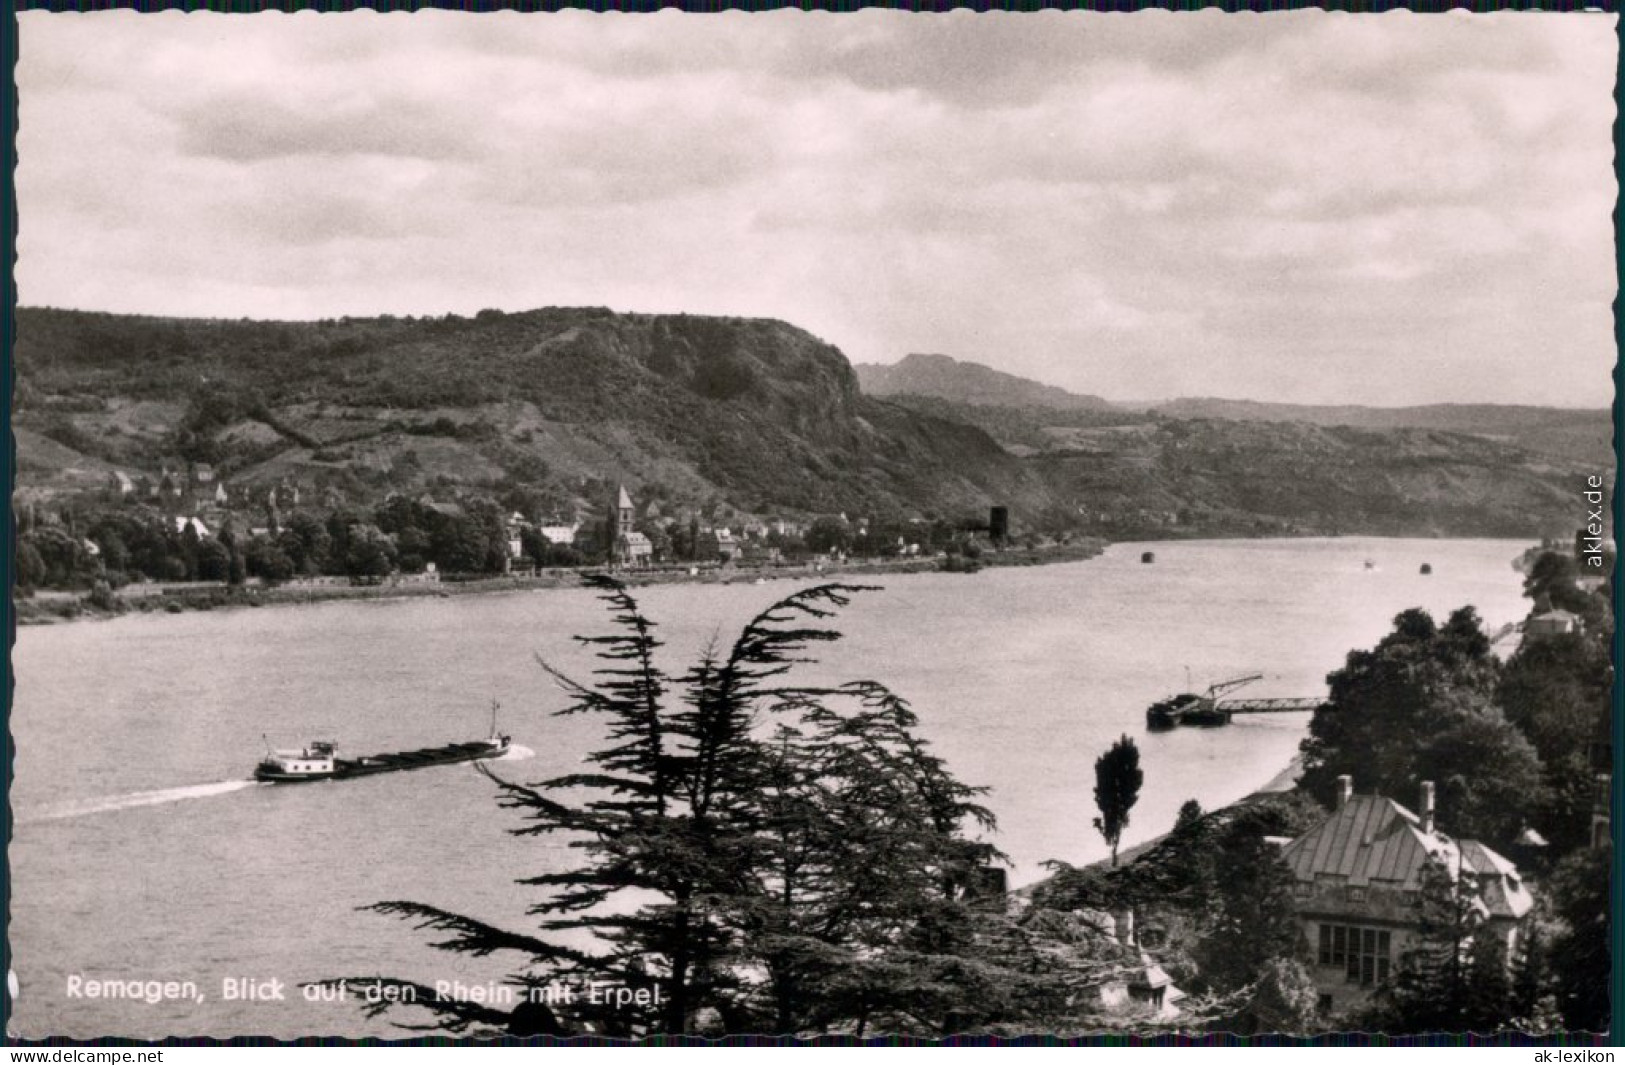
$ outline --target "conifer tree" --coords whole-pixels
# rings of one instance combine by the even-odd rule
[[[1097,760],[1095,766],[1096,782],[1094,796],[1100,815],[1094,819],[1094,825],[1110,847],[1112,866],[1117,866],[1118,848],[1122,834],[1129,824],[1130,811],[1137,801],[1143,778],[1139,763],[1139,753],[1134,741],[1125,734]]]
[[[1485,923],[1482,905],[1470,876],[1453,876],[1442,859],[1431,859],[1422,870],[1416,911],[1418,935],[1417,947],[1400,960],[1399,973],[1390,987],[1378,993],[1362,1025],[1388,1033],[1495,1032],[1512,1024],[1517,1005],[1506,948]]]
[[[992,830],[993,818],[914,733],[918,722],[907,704],[873,680],[829,687],[792,684],[786,675],[812,645],[839,639],[823,622],[864,587],[833,584],[799,590],[754,617],[725,654],[712,649],[676,681],[657,666],[654,627],[620,583],[600,576],[589,581],[611,609],[615,633],[581,639],[600,660],[591,683],[578,682],[543,664],[572,699],[562,714],[590,714],[603,723],[605,740],[584,771],[529,786],[496,779],[502,804],[521,812],[527,822],[516,835],[561,837],[580,858],[572,867],[524,880],[549,892],[531,911],[542,920],[540,934],[515,934],[420,903],[393,901],[370,907],[449,934],[439,949],[478,955],[515,952],[525,963],[512,980],[519,987],[603,982],[651,992],[647,1005],[527,1007],[507,1013],[476,1004],[419,999],[447,1030],[494,1029],[519,1034],[583,1031],[625,1036],[689,1033],[705,1018],[708,1030],[792,1033],[867,1030],[939,1034],[988,1017],[998,989],[1023,982],[985,957],[987,913],[976,906],[976,879],[998,853],[964,835],[970,826]],[[351,977],[350,987],[407,983]]]

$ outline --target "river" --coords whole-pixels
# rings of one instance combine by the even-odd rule
[[[604,610],[586,590],[551,591],[142,616],[21,629],[15,651],[11,951],[19,987],[12,1027],[18,1036],[408,1035],[346,1003],[306,1002],[298,982],[377,973],[475,986],[500,977],[513,959],[455,958],[427,947],[434,934],[355,908],[390,898],[427,902],[519,930],[535,891],[513,880],[558,868],[569,856],[557,845],[509,835],[519,821],[494,803],[491,785],[466,765],[292,788],[245,781],[263,747],[330,736],[354,755],[483,737],[494,698],[519,749],[499,769],[526,782],[569,771],[598,740],[592,720],[549,716],[565,702],[534,656],[584,676],[592,661],[571,635],[606,631]],[[1155,698],[1237,674],[1265,673],[1247,695],[1316,696],[1350,649],[1374,644],[1399,610],[1420,605],[1439,616],[1470,602],[1493,629],[1526,613],[1514,560],[1523,542],[1342,539],[1119,544],[1089,562],[868,579],[885,589],[860,596],[837,620],[847,639],[820,649],[819,677],[880,679],[914,704],[924,733],[962,781],[986,786],[1015,884],[1036,879],[1046,858],[1082,863],[1106,854],[1092,823],[1093,760],[1122,733],[1139,743],[1146,781],[1123,844],[1166,832],[1186,798],[1211,809],[1256,789],[1283,769],[1305,732],[1307,714],[1239,719],[1228,728],[1147,734],[1142,711]],[[650,586],[636,593],[659,627],[672,673],[795,585]],[[88,997],[89,980],[193,981],[200,996],[151,1002]],[[225,998],[225,980],[281,981],[282,1000]]]

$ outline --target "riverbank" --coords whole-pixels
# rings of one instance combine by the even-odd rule
[[[430,581],[415,578],[372,584],[290,582],[286,584],[239,587],[191,584],[152,591],[137,597],[118,593],[71,595],[50,593],[13,600],[17,624],[36,625],[121,616],[130,613],[171,613],[293,605],[340,600],[376,600],[492,594],[580,587],[582,574],[602,571],[597,567],[546,570],[533,574]],[[962,557],[938,558],[828,560],[791,565],[723,565],[618,571],[617,575],[630,587],[680,584],[711,585],[753,584],[779,580],[798,581],[852,579],[873,576],[951,571],[971,574],[982,568],[1036,566],[1081,561],[1099,556],[1108,545],[1104,540],[1090,539],[1064,544],[985,551],[972,561]]]
[[[1250,793],[1209,813],[1215,813],[1255,804],[1275,796],[1294,791],[1304,768],[1302,754],[1295,754],[1287,765],[1268,781]],[[1119,851],[1117,862],[1118,866],[1126,866],[1153,850],[1166,840],[1171,833],[1165,832]],[[1052,874],[1015,888],[1011,893],[1019,899],[1030,900],[1034,892],[1055,878]],[[1105,871],[1112,867],[1111,858],[1102,858],[1078,868]]]
[[[1255,804],[1269,797],[1295,790],[1298,778],[1302,775],[1304,767],[1302,754],[1296,754],[1286,766],[1266,783],[1250,793],[1218,809],[1225,810]],[[1117,862],[1121,865],[1126,865],[1156,847],[1167,838],[1168,833],[1162,833],[1153,838],[1120,851]],[[1112,864],[1108,858],[1088,864],[1085,868],[1108,868]]]

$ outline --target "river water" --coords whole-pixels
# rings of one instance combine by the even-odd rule
[[[549,716],[565,702],[534,661],[537,654],[581,677],[592,661],[571,636],[606,631],[603,609],[588,591],[551,591],[133,617],[20,630],[15,648],[11,961],[20,986],[12,1027],[19,1036],[408,1035],[383,1020],[364,1020],[353,1003],[306,1002],[300,981],[382,974],[475,987],[503,976],[513,959],[464,959],[429,949],[433,934],[355,908],[392,898],[425,902],[521,930],[536,892],[513,881],[557,868],[570,856],[557,845],[509,835],[516,816],[495,806],[491,785],[466,765],[291,788],[245,781],[263,747],[333,736],[353,755],[484,737],[492,698],[519,748],[499,769],[526,782],[569,771],[599,739],[593,721]],[[1225,729],[1146,733],[1143,709],[1166,694],[1244,673],[1266,674],[1247,695],[1314,696],[1351,648],[1371,646],[1401,609],[1421,605],[1439,616],[1470,602],[1493,629],[1526,613],[1512,561],[1527,545],[1504,541],[1338,539],[1117,544],[1096,560],[1043,567],[869,578],[885,590],[860,596],[837,621],[847,639],[820,650],[820,678],[882,680],[913,703],[925,734],[961,780],[987,786],[1016,884],[1036,879],[1046,858],[1085,863],[1107,853],[1092,825],[1093,760],[1122,733],[1138,741],[1146,781],[1123,844],[1166,832],[1186,798],[1212,809],[1258,788],[1287,765],[1304,733],[1307,714],[1244,718]],[[653,587],[636,592],[664,638],[667,670],[679,673],[713,637],[721,643],[791,583]],[[87,997],[87,980],[193,981],[200,997],[152,1002]],[[281,1001],[225,998],[228,979],[283,982]]]

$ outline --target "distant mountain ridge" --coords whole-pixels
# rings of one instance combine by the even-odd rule
[[[865,393],[876,396],[901,394],[922,395],[963,403],[992,406],[1033,407],[1064,411],[1090,410],[1099,411],[1113,409],[1113,404],[1097,396],[1079,395],[1060,388],[996,370],[974,362],[960,361],[944,355],[928,354],[910,354],[894,365],[858,364],[853,368]]]
[[[1426,429],[1480,436],[1535,451],[1612,468],[1613,430],[1611,410],[1480,404],[1436,404],[1389,408],[1354,405],[1311,405],[1201,397],[1145,402],[1112,402],[1097,396],[1078,394],[972,362],[939,355],[910,355],[893,366],[861,364],[854,367],[864,392],[904,402],[915,408],[973,423],[1021,453],[1069,446],[1067,429],[1165,419],[1219,419],[1244,422],[1289,422],[1371,429]],[[1088,419],[1055,417],[1059,413],[1091,415]]]

